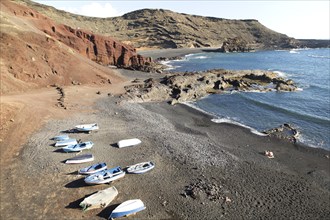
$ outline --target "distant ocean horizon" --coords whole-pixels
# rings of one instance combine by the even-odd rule
[[[300,133],[297,141],[311,147],[315,147],[330,150],[330,48],[324,48],[320,49],[299,49],[289,50],[259,51],[251,53],[222,53],[210,52],[186,55],[183,60],[175,60],[167,62],[169,66],[170,71],[180,72],[191,71],[202,71],[212,69],[224,69],[241,70],[256,69],[274,71],[284,78],[291,79],[298,85],[300,91],[292,92],[270,92],[266,93],[254,92],[234,92],[223,94],[210,95],[196,102],[189,103],[194,107],[212,115],[217,123],[230,123],[249,128],[253,132],[260,135],[262,131],[277,127],[287,122],[297,128]]]

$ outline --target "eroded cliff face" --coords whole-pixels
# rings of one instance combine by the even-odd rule
[[[142,56],[137,54],[135,48],[131,46],[122,43],[113,39],[114,38],[93,34],[92,32],[78,29],[74,29],[66,25],[55,25],[50,27],[44,27],[43,30],[44,32],[60,41],[79,52],[82,55],[98,63],[105,65],[112,65],[125,68],[141,69],[141,66],[148,65],[152,62],[150,58],[146,58]]]
[[[288,48],[292,48],[297,47],[297,42],[295,39],[269,29],[256,20],[252,19],[240,20],[235,20],[220,18],[199,16],[186,14],[160,9],[143,9],[131,12],[119,17],[101,19],[99,18],[92,18],[71,14],[48,6],[42,5],[24,0],[29,5],[42,13],[46,14],[57,21],[73,27],[80,27],[88,30],[92,30],[95,33],[109,35],[126,42],[139,48],[186,48],[209,47],[221,47],[224,43],[236,38],[244,41],[246,48],[261,49]],[[221,9],[218,14],[221,15]]]

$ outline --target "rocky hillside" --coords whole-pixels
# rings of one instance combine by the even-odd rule
[[[122,40],[136,47],[143,48],[166,48],[199,47],[221,47],[224,42],[233,41],[232,38],[236,41],[243,42],[246,47],[244,50],[273,48],[289,48],[296,47],[297,41],[283,34],[278,33],[269,29],[256,20],[232,20],[219,18],[198,16],[178,13],[167,10],[161,10],[145,9],[132,12],[119,17],[109,18],[93,18],[75,15],[47,6],[24,0],[24,2],[40,12],[47,15],[59,23],[63,23],[72,27],[87,29],[99,34],[109,35]]]
[[[114,65],[127,68],[140,68],[149,63],[150,59],[145,58],[137,54],[133,47],[117,41],[112,38],[99,35],[80,29],[75,29],[68,26],[56,23],[47,17],[24,5],[5,0],[0,2],[1,13],[0,28],[1,26],[0,39],[0,46],[1,94],[5,93],[19,91],[24,91],[28,89],[42,87],[54,84],[69,85],[69,84],[100,83],[113,83],[122,79],[111,71],[106,65]]]

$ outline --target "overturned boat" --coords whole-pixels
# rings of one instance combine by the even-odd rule
[[[99,128],[98,124],[94,123],[96,124],[84,124],[75,126],[75,129],[79,131],[86,132],[90,132],[96,130],[100,129]]]
[[[94,143],[91,141],[87,141],[89,142],[78,143],[73,145],[69,145],[65,147],[62,148],[64,152],[81,152],[82,150],[91,149],[93,147]]]
[[[129,147],[137,145],[143,142],[140,142],[142,141],[136,138],[134,138],[132,139],[120,140],[117,144],[119,148]]]
[[[109,219],[117,218],[131,215],[143,210],[146,209],[146,208],[143,202],[139,199],[135,199],[133,200],[129,200],[122,203],[114,209],[109,217]]]
[[[96,163],[98,164],[94,164],[90,166],[83,168],[78,171],[79,174],[86,174],[88,175],[93,174],[100,171],[107,169],[107,167],[106,163]]]
[[[86,177],[84,180],[86,184],[92,185],[96,184],[100,184],[109,183],[125,176],[125,173],[119,166],[114,168],[101,171]]]
[[[94,160],[94,156],[91,154],[83,154],[85,155],[81,155],[71,158],[67,159],[65,163],[68,164],[77,164],[81,163],[90,162]]]
[[[113,186],[112,187],[102,190],[101,190],[86,198],[79,204],[83,209],[85,211],[98,208],[104,208],[110,204],[115,198],[118,194],[118,193],[117,189]]]
[[[130,166],[127,168],[127,172],[130,173],[141,174],[149,171],[155,167],[155,164],[151,161],[147,162],[144,162],[140,163]]]
[[[68,139],[66,140],[58,141],[55,143],[55,147],[64,146],[70,145],[74,145],[78,143],[76,139]]]

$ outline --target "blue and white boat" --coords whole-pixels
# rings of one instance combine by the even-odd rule
[[[109,183],[125,176],[125,172],[119,166],[114,168],[101,171],[86,177],[84,180],[86,184],[92,185],[96,184],[100,184]]]
[[[52,140],[57,141],[64,141],[70,139],[68,135],[66,133],[65,135],[61,135],[53,137]]]
[[[109,219],[112,219],[127,216],[134,214],[145,209],[147,209],[146,208],[143,202],[139,199],[135,199],[133,200],[129,200],[122,203],[114,209],[109,217]]]
[[[90,141],[87,142],[79,143],[73,145],[69,145],[65,147],[62,148],[64,152],[81,152],[82,150],[91,149],[93,147],[94,143]]]
[[[127,172],[130,173],[141,174],[149,171],[155,167],[155,164],[151,161],[147,162],[144,162],[140,163],[130,166],[127,168]]]
[[[78,171],[79,174],[85,174],[90,175],[96,173],[100,171],[108,169],[107,168],[107,167],[106,163],[96,163],[98,164],[94,164],[90,166],[83,168]]]
[[[98,124],[94,123],[95,124],[84,124],[75,126],[75,129],[79,131],[86,132],[92,132],[90,131],[98,130],[99,128]]]
[[[77,140],[75,139],[66,139],[68,140],[58,141],[55,143],[55,147],[64,146],[70,145],[74,145],[77,144]]]

